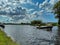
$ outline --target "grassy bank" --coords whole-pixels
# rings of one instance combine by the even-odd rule
[[[6,37],[8,36],[2,31],[1,30],[0,28],[0,45],[18,45],[16,42],[12,41],[10,37]]]

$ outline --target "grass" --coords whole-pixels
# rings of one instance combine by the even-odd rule
[[[11,38],[6,35],[5,32],[3,32],[0,28],[0,45],[19,45],[17,43],[11,40]]]

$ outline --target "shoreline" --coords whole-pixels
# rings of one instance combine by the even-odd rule
[[[0,29],[0,45],[18,45],[17,42],[12,40],[10,36],[7,35],[4,31]]]

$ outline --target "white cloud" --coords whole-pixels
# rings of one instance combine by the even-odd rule
[[[44,10],[40,10],[42,11],[37,12],[38,15],[43,15]]]
[[[23,4],[28,4],[28,3],[32,5],[37,5],[33,3],[32,0],[20,0],[20,3]]]
[[[48,0],[43,1],[45,2],[39,4],[39,7],[40,9],[43,8],[41,9],[47,12],[52,12],[53,5],[59,0],[55,1],[57,0],[50,0],[48,3]]]
[[[53,5],[58,1],[60,0],[50,0],[50,2],[49,3]]]
[[[37,11],[35,11],[31,14],[33,15],[37,13]]]
[[[43,1],[45,2],[39,4],[39,8],[41,8],[45,6],[48,2],[48,0]]]
[[[27,13],[29,13],[35,9],[26,9]]]
[[[13,19],[10,17],[4,15],[0,15],[0,22],[11,22]]]
[[[18,0],[5,0],[5,2],[2,4],[2,2],[0,3],[2,5],[0,6],[0,11],[3,11],[4,12],[4,11],[9,14],[9,15],[7,15],[9,17],[9,20],[12,20],[13,19],[14,20],[14,19],[18,19],[20,21],[21,20],[21,21],[24,21],[27,20],[28,21],[28,20],[31,20],[37,16],[37,13],[38,15],[43,15],[44,10],[45,12],[51,12],[52,6],[54,4],[54,2],[56,2],[56,0],[51,0],[48,2],[48,0],[46,0],[42,3],[39,4],[38,2],[36,4],[33,3],[32,0],[19,0],[20,3],[18,3]],[[25,12],[28,12],[23,15],[22,14],[19,14],[19,15],[11,15],[11,19],[10,16],[9,16],[10,14],[9,13],[12,12],[14,14],[14,13],[17,13],[17,11],[19,12],[19,10],[16,11],[17,7],[19,8],[21,3],[23,6],[24,4],[29,4],[36,7],[37,9],[38,5],[39,5],[39,8],[38,9],[42,9],[38,11],[34,8],[32,9],[30,8],[30,9],[28,9],[24,7],[22,8],[21,13],[22,13],[23,11],[22,11],[23,9],[26,9],[26,11]],[[1,0],[1,1],[4,1],[4,0]],[[34,11],[34,12],[31,12],[31,11]],[[24,17],[21,19],[21,17]],[[10,1],[9,3],[8,1]],[[27,19],[29,19],[27,20]],[[34,10],[35,10],[35,11]],[[30,12],[31,12],[31,13]],[[4,16],[5,17],[5,16]],[[16,20],[17,21],[17,20]]]
[[[39,10],[41,11],[35,11],[30,15],[43,15],[44,10]]]
[[[22,4],[25,3],[25,0],[20,0],[20,4],[21,2]]]
[[[37,1],[36,5],[37,7],[39,3]]]
[[[33,9],[29,9],[29,11],[35,10]]]

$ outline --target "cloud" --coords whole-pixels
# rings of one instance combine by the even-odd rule
[[[44,11],[45,10],[42,10],[37,13],[41,15],[42,15]]]
[[[27,9],[28,12],[35,10],[33,9]]]
[[[30,20],[37,19],[38,18],[41,17],[41,15],[44,15],[44,14],[51,13],[52,10],[52,7],[53,7],[55,1],[56,2],[56,0],[50,0],[49,3],[48,0],[46,0],[43,3],[36,2],[36,3],[32,2],[32,0],[1,0],[1,2],[0,2],[0,15],[8,16],[9,17],[9,19],[8,19],[9,21],[8,22],[10,21],[10,17],[11,17],[11,19],[12,19],[13,23],[15,21],[15,22],[18,21],[19,22],[21,21],[21,22],[23,21],[26,20],[26,21],[30,21]],[[42,19],[46,17],[42,16]],[[51,3],[52,2],[52,3]],[[41,18],[40,19],[41,19]],[[4,19],[3,20],[4,20]]]
[[[52,11],[53,5],[59,0],[55,1],[57,0],[50,0],[48,3],[48,0],[43,1],[45,2],[39,4],[39,8],[43,10],[48,13],[51,13]]]
[[[50,0],[50,2],[49,3],[53,5],[58,1],[60,0]]]
[[[41,8],[45,6],[48,2],[48,0],[43,1],[45,2],[39,4],[39,8]]]
[[[12,18],[13,20],[12,21],[16,20],[16,21],[20,19],[23,19],[25,17],[26,13],[26,9],[23,9],[22,7],[14,5],[17,3],[12,4],[14,3],[10,2],[9,3],[5,3],[7,4],[3,6],[3,4],[1,4],[0,9],[0,15],[7,16]],[[9,22],[8,18],[7,21]],[[3,18],[5,17],[1,17]],[[4,3],[4,2],[3,1],[3,3]],[[6,17],[6,18],[7,18],[8,17]],[[9,17],[9,19],[10,19],[10,18]],[[5,19],[3,19],[3,20],[4,20]]]
[[[37,6],[40,4],[37,2],[36,5]]]
[[[14,20],[12,18],[7,16],[1,15],[0,16],[0,22],[8,22],[6,23],[11,22]]]
[[[25,15],[26,11],[27,10],[20,8],[22,7],[13,7],[13,8],[9,6],[10,7],[4,7],[6,8],[2,7],[0,9],[0,15],[3,14],[5,14],[6,16],[6,14],[14,16],[12,15]]]

